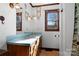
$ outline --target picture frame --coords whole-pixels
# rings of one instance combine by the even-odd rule
[[[53,10],[45,10],[45,31],[59,31],[59,9],[55,9]]]

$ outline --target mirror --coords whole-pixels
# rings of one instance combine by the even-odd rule
[[[45,31],[59,31],[59,9],[54,9],[56,10],[45,10]]]
[[[17,14],[16,12],[16,30],[18,31],[22,31],[22,12],[18,12]]]

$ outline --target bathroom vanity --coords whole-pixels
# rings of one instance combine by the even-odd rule
[[[14,39],[12,39],[13,37],[11,37],[7,40],[7,50],[8,50],[8,53],[7,53],[9,56],[36,56],[36,55],[39,55],[40,52],[40,49],[42,44],[42,40],[41,40],[41,34],[38,33],[34,33],[34,34],[33,33],[29,35],[26,35],[26,37],[24,35],[22,36],[23,38],[21,38],[21,35],[19,36],[20,38],[14,38]],[[24,37],[25,37],[25,38]]]

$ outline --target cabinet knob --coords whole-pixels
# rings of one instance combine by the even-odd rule
[[[57,36],[60,37],[60,35]]]
[[[53,35],[56,37],[60,37],[60,35]]]
[[[56,35],[55,36],[56,38]]]

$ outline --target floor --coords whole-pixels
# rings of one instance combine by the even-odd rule
[[[40,55],[38,56],[59,56],[59,51],[55,50],[51,50],[41,49]],[[5,51],[0,50],[0,52],[4,53]],[[4,54],[0,54],[5,56],[7,55]]]
[[[44,49],[42,49],[40,55],[41,56],[59,56],[59,51],[55,50],[48,51]]]

